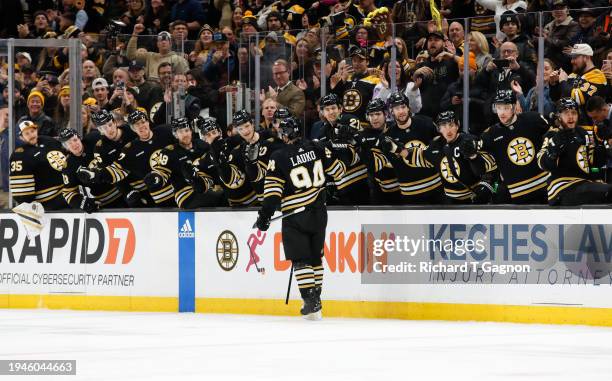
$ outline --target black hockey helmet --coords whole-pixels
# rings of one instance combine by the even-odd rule
[[[277,109],[274,114],[273,117],[274,120],[282,120],[291,117],[291,114],[288,108],[284,107],[281,107]]]
[[[209,117],[204,118],[202,117],[197,117],[194,121],[195,128],[203,135],[204,135],[215,130],[221,132],[221,129],[215,118]]]
[[[252,118],[250,114],[245,110],[240,110],[236,112],[233,115],[232,124],[233,122],[234,127],[237,127],[248,122],[252,122]]]
[[[146,113],[140,110],[135,110],[128,115],[128,122],[131,126],[132,125],[141,120],[149,121],[147,116]]]
[[[579,110],[579,108],[578,104],[574,99],[567,97],[565,98],[561,98],[557,103],[557,112],[560,113],[566,110],[570,109]]]
[[[78,133],[75,129],[67,127],[65,127],[60,131],[58,136],[58,140],[63,143],[75,136],[80,137]]]
[[[388,99],[387,102],[389,109],[391,109],[396,106],[400,105],[404,105],[409,106],[409,101],[407,97],[406,97],[404,93],[397,91],[391,94]]]
[[[113,120],[113,116],[112,115],[109,111],[105,110],[99,110],[101,111],[92,112],[91,117],[95,125],[99,127],[104,125]]]
[[[497,90],[493,102],[493,104],[515,104],[517,100],[516,95],[513,90],[507,89],[503,90]]]
[[[341,103],[339,97],[335,94],[331,93],[326,95],[320,100],[320,107],[323,108],[326,106],[330,106],[335,105],[341,106]]]
[[[441,112],[437,115],[435,123],[438,128],[441,124],[453,122],[459,125],[459,121],[456,116],[454,112],[455,111],[448,110],[446,111]]]
[[[191,126],[187,118],[183,117],[179,117],[181,118],[173,118],[171,121],[171,126],[173,133],[177,131],[178,130],[186,128],[191,128]]]
[[[375,98],[371,100],[370,100],[367,106],[366,110],[366,114],[369,114],[373,112],[383,111],[384,112],[386,108],[385,102],[380,98]]]
[[[281,120],[279,127],[280,131],[280,136],[282,137],[286,136],[290,141],[301,136],[301,126],[299,122],[294,117],[290,117],[285,119]]]

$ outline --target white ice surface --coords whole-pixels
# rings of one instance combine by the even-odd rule
[[[298,317],[283,317],[157,313],[129,313],[29,310],[0,310],[0,359],[77,359],[77,376],[13,377],[0,376],[0,380],[106,380],[110,381],[137,380],[238,380],[242,381],[263,380],[381,380],[514,380],[612,380],[612,329],[591,327],[477,323],[435,322],[325,318],[319,322],[305,321]]]

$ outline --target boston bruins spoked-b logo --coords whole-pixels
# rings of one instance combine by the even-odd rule
[[[221,268],[225,271],[230,271],[236,266],[238,258],[239,253],[238,244],[236,237],[231,231],[225,230],[219,235],[216,246],[217,260]]]
[[[426,146],[426,144],[419,140],[410,140],[404,144],[404,148],[409,149],[415,147],[420,147],[425,148]],[[404,161],[408,166],[410,162],[407,158],[402,158],[403,162]]]
[[[586,173],[590,173],[590,168],[589,157],[586,146],[585,145],[581,145],[577,151],[576,154],[576,161],[579,168]]]
[[[449,182],[450,183],[454,183],[458,182],[458,179],[454,176],[453,172],[450,168],[449,166],[449,162],[446,156],[441,160],[440,166],[441,168],[441,173],[445,180]],[[457,176],[460,176],[460,166],[459,166],[457,161],[453,158],[453,162],[455,173],[456,171]]]
[[[362,97],[359,91],[355,89],[350,89],[344,93],[343,98],[343,106],[345,111],[350,113],[358,109],[361,105],[362,101]]]
[[[533,143],[529,139],[522,137],[517,137],[510,141],[507,147],[507,153],[510,160],[513,163],[520,166],[527,165],[532,162],[535,157],[535,151]]]
[[[55,150],[51,151],[49,151],[46,156],[47,159],[52,168],[56,170],[61,172],[66,165],[66,158],[65,156],[62,152]]]

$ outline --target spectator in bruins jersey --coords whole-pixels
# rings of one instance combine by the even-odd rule
[[[386,137],[381,143],[382,149],[387,152],[401,156],[404,160],[406,166],[421,168],[432,168],[438,172],[443,180],[445,194],[449,203],[458,204],[472,203],[477,204],[486,204],[490,202],[494,192],[492,184],[492,175],[496,168],[494,159],[488,154],[477,150],[477,139],[474,135],[465,134],[460,131],[460,125],[453,111],[446,111],[439,114],[436,122],[438,130],[441,136],[437,136],[426,146],[421,145],[406,148],[396,145],[392,138]]]
[[[375,98],[370,101],[366,111],[369,124],[356,136],[356,140],[359,146],[359,156],[367,166],[370,190],[370,198],[373,204],[378,205],[395,205],[401,202],[399,182],[390,162],[381,150],[378,143],[381,135],[389,129],[386,119],[386,104],[381,98]]]
[[[359,120],[352,114],[344,113],[339,99],[337,95],[332,93],[327,95],[321,99],[320,104],[325,121],[323,125],[322,134],[313,138],[324,144],[329,148],[334,144],[340,143],[348,147],[348,154],[345,149],[342,159],[346,167],[346,173],[340,180],[335,182],[331,181],[328,184],[328,189],[333,195],[330,199],[330,204],[354,205],[365,204],[369,203],[369,193],[367,169],[358,154],[357,149],[354,145],[353,136],[361,129]]]
[[[16,148],[10,157],[10,170],[9,183],[13,198],[18,203],[27,203],[35,201],[41,203],[46,210],[56,210],[66,208],[66,203],[61,193],[63,186],[61,171],[64,167],[66,160],[60,143],[53,138],[38,135],[38,127],[34,122],[27,120],[19,123],[19,138],[23,142],[22,146]]]
[[[63,146],[68,152],[66,160],[66,164],[62,172],[64,184],[62,191],[63,196],[69,206],[74,209],[80,209],[88,213],[96,212],[100,207],[122,207],[126,205],[122,201],[121,194],[115,186],[110,184],[96,184],[90,185],[84,184],[77,178],[77,170],[81,167],[91,168],[97,166],[97,161],[92,148],[94,147],[86,147],[76,130],[69,128],[65,128],[60,131],[59,138]]]
[[[497,115],[499,122],[485,130],[481,136],[481,149],[491,154],[496,162],[501,176],[502,184],[498,192],[496,202],[519,204],[533,204],[546,203],[546,185],[549,174],[538,167],[536,156],[542,147],[543,137],[548,129],[548,123],[538,112],[525,112],[518,114],[516,108],[517,100],[515,94],[512,90],[498,90],[493,103],[494,111]]]
[[[177,143],[168,146],[163,149],[152,167],[152,171],[143,178],[149,191],[156,192],[171,184],[175,190],[174,197],[179,208],[188,209],[210,206],[218,206],[222,198],[222,194],[213,190],[214,182],[211,176],[198,170],[193,163],[204,154],[208,147],[203,141],[194,137],[192,128],[187,118],[172,119],[172,131]]]
[[[317,320],[321,318],[321,297],[324,270],[322,260],[327,218],[325,199],[325,185],[327,176],[337,179],[341,177],[344,169],[343,164],[332,156],[332,152],[302,138],[303,134],[298,121],[293,118],[288,118],[280,122],[281,136],[286,145],[271,156],[265,179],[264,200],[254,227],[264,231],[268,230],[272,216],[278,208],[284,213],[296,212],[304,206],[304,210],[286,217],[282,221],[282,236],[285,255],[287,259],[292,261],[296,279],[304,304],[300,312],[306,319]]]
[[[401,92],[395,92],[389,97],[388,104],[389,110],[395,122],[381,138],[381,141],[388,137],[397,145],[402,148],[409,148],[417,146],[426,146],[438,133],[431,119],[421,115],[411,115],[408,98]],[[444,202],[444,195],[442,191],[442,182],[437,170],[430,167],[412,167],[405,165],[403,157],[385,152],[387,158],[391,163],[399,182],[403,204],[439,204]]]
[[[550,80],[550,96],[555,101],[562,97],[569,97],[575,100],[580,108],[580,117],[579,124],[584,125],[589,123],[585,108],[586,103],[590,97],[595,95],[606,96],[606,89],[607,81],[603,72],[595,67],[593,63],[593,49],[587,44],[575,44],[571,51],[572,74],[568,76],[561,70],[552,74]]]
[[[608,126],[597,128],[590,132],[578,125],[580,109],[578,103],[572,98],[562,98],[557,104],[559,128],[550,130],[545,136],[544,144],[538,155],[538,164],[542,169],[550,172],[550,177],[548,183],[548,201],[550,205],[561,205],[565,206],[598,203],[609,203],[612,199],[612,184],[606,184],[597,180],[600,168],[605,165],[608,155],[602,141],[612,138],[612,129]]]
[[[374,89],[380,81],[379,76],[370,74],[368,67],[367,49],[354,46],[349,49],[349,59],[344,61],[339,65],[338,72],[331,77],[330,86],[332,92],[341,98],[344,111],[352,114],[356,116],[362,124],[368,124],[365,111],[368,103],[373,97]]]
[[[131,127],[138,137],[124,146],[118,159],[108,166],[90,169],[82,167],[76,172],[83,183],[98,182],[116,184],[123,180],[127,181],[131,189],[126,195],[126,200],[130,207],[135,207],[154,204],[159,207],[167,206],[171,207],[176,205],[173,198],[175,189],[170,184],[157,191],[147,189],[144,178],[158,161],[161,149],[175,142],[171,132],[167,127],[158,126],[152,131],[147,116],[142,111],[138,110],[131,113],[128,118]],[[153,202],[149,202],[143,194],[147,190]]]

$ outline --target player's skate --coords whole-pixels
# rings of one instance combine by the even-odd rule
[[[308,288],[304,293],[303,300],[304,304],[300,311],[303,317],[308,320],[321,320],[322,316],[321,310],[322,308],[320,300],[314,288]]]

